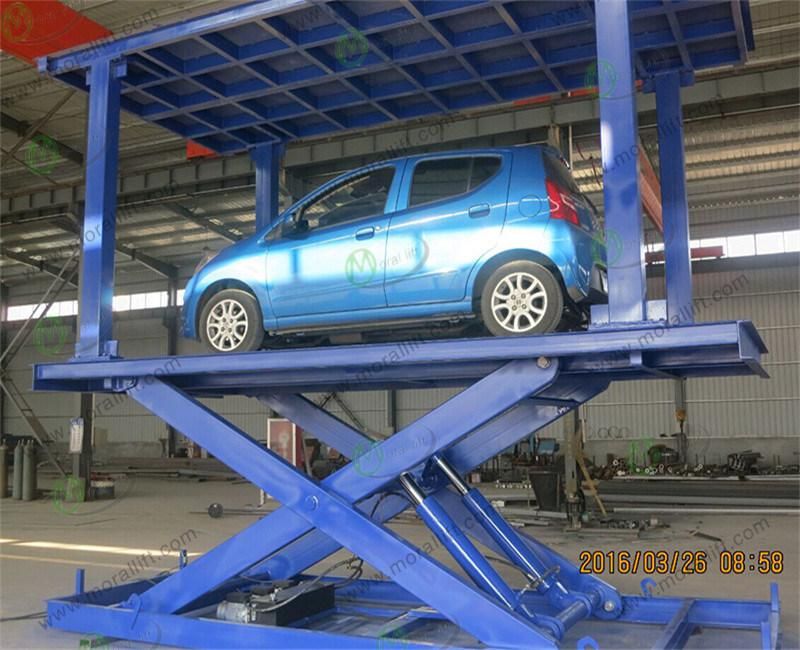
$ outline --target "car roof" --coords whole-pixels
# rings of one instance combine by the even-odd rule
[[[522,144],[508,147],[495,147],[447,150],[389,158],[376,161],[342,174],[342,176],[354,172],[360,172],[366,169],[375,168],[384,165],[401,163],[407,161],[415,162],[422,159],[486,155],[494,155],[506,153],[512,154],[523,149],[547,151],[559,158],[564,157],[558,150],[549,145],[537,144]]]
[[[342,173],[319,186],[294,203],[280,214],[284,215],[290,212],[297,206],[311,197],[319,194],[346,177],[359,175],[370,169],[374,169],[391,164],[399,164],[409,160],[413,163],[419,160],[440,157],[489,155],[495,155],[503,153],[513,154],[522,150],[548,152],[563,160],[563,156],[560,151],[549,145],[527,143],[508,147],[496,147],[465,149],[459,149],[411,155],[376,161]]]

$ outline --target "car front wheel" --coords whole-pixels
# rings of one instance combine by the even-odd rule
[[[556,329],[562,318],[564,304],[564,300],[560,285],[553,273],[540,264],[525,260],[506,263],[491,274],[484,286],[481,296],[481,315],[488,330],[495,336],[505,336],[538,334],[550,332]]]
[[[245,291],[237,289],[226,289],[213,295],[204,306],[200,318],[200,333],[202,341],[212,352],[229,352],[250,351],[260,349],[264,339],[261,311],[255,298]]]

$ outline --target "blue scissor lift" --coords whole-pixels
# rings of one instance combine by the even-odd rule
[[[63,630],[187,647],[370,648],[377,647],[545,648],[566,647],[778,647],[778,590],[765,602],[623,595],[528,535],[512,528],[461,475],[597,395],[616,380],[764,374],[759,361],[766,349],[751,322],[693,323],[680,87],[692,83],[694,69],[743,61],[753,42],[748,3],[735,0],[690,3],[673,0],[549,2],[467,0],[374,2],[274,0],[240,5],[212,15],[40,60],[41,71],[90,92],[89,126],[78,344],[72,361],[35,366],[35,389],[126,394],[283,503],[282,507],[169,576],[87,592],[79,570],[74,595],[48,600],[49,625]],[[609,270],[609,304],[594,311],[589,331],[532,337],[429,341],[397,352],[397,343],[168,358],[124,359],[111,337],[119,115],[122,108],[223,153],[249,150],[256,164],[256,224],[265,226],[277,212],[278,154],[285,141],[582,88],[594,60],[598,62],[606,227],[621,243]],[[227,394],[248,395],[293,421],[352,460],[368,448],[380,467],[367,471],[354,461],[319,483],[299,472],[197,399]],[[379,444],[302,397],[301,392],[415,388],[461,386],[463,391]],[[647,301],[637,160],[636,78],[657,98],[666,255],[666,301]],[[385,526],[389,520],[412,506],[469,579],[457,574]],[[304,571],[344,547],[389,577],[389,581],[306,576]],[[524,590],[510,588],[474,542],[505,558],[528,578]]]

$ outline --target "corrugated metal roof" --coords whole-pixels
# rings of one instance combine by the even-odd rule
[[[800,135],[796,102],[791,107],[746,115],[701,120],[687,123],[686,140],[690,201],[705,205],[721,204],[732,205],[757,198],[765,202],[787,194],[796,197],[800,176]],[[226,242],[202,227],[178,217],[164,207],[171,201],[181,202],[201,216],[212,216],[215,222],[249,233],[254,219],[254,200],[248,179],[235,181],[244,189],[226,189],[227,181],[208,179],[215,186],[203,194],[166,198],[134,207],[118,225],[118,240],[177,265],[194,264],[204,244],[216,249]],[[136,28],[146,29],[185,18],[188,12],[202,14],[238,3],[199,0],[187,1],[140,0],[134,3],[117,0],[80,0],[80,9],[89,17],[121,34]],[[0,53],[0,79],[2,83],[2,111],[21,121],[33,123],[71,91],[39,75],[30,65]],[[126,114],[122,120],[120,172],[124,176],[133,170],[146,170],[185,163],[183,140],[162,129],[142,122]],[[757,0],[751,4],[757,46],[750,59],[755,62],[776,56],[773,45],[779,41],[783,58],[797,59],[800,4],[790,1],[768,2]],[[3,215],[3,247],[38,258],[46,258],[77,239],[43,219],[16,226]],[[40,175],[13,161],[4,161],[1,178],[4,197],[34,186],[61,192],[62,184],[73,183],[82,171],[78,165],[63,159]],[[85,150],[86,95],[76,91],[43,128],[43,132],[81,153]],[[599,191],[590,159],[599,173],[599,142],[596,136],[576,139],[584,158],[575,155],[575,173],[585,191]],[[314,166],[313,173],[302,178],[304,190],[331,177],[325,166]],[[16,263],[1,259],[4,281],[12,282],[25,270]],[[7,152],[19,137],[4,127],[0,144]],[[653,145],[650,158],[657,168],[657,152]],[[602,204],[602,195],[594,194],[593,199]]]

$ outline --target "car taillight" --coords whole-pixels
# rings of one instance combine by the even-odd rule
[[[550,206],[550,217],[567,221],[575,225],[580,225],[579,216],[568,191],[560,187],[548,178],[545,182]]]

